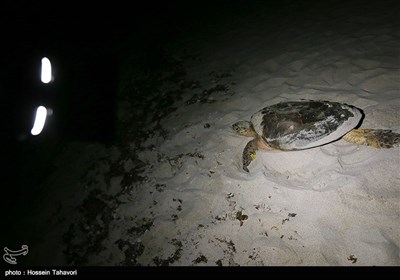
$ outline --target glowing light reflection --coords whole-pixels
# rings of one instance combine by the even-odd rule
[[[37,108],[36,115],[33,127],[31,130],[31,134],[35,136],[40,134],[42,131],[44,127],[47,115],[47,110],[44,106],[40,106]]]
[[[41,61],[41,81],[46,84],[51,82],[52,80],[52,70],[50,61],[47,57],[43,57]]]

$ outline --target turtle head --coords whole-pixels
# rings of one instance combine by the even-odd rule
[[[250,137],[256,137],[257,135],[252,124],[250,122],[246,121],[240,121],[233,124],[232,127],[235,132],[243,136]]]

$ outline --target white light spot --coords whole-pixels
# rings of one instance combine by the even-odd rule
[[[41,61],[41,81],[46,84],[51,82],[52,80],[52,70],[50,61],[47,57],[43,57]]]
[[[37,108],[36,115],[33,127],[31,130],[31,134],[35,136],[40,134],[42,131],[46,120],[47,114],[47,110],[44,106],[40,106]]]

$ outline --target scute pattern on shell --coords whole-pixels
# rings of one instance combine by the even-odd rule
[[[293,101],[279,103],[265,108],[260,111],[258,117],[261,113],[262,119],[259,116],[255,121],[261,121],[261,124],[254,124],[262,129],[262,137],[271,147],[283,150],[290,150],[314,147],[336,139],[329,138],[328,135],[333,135],[337,138],[345,134],[357,125],[361,118],[362,114],[360,110],[354,107],[345,104],[327,101]],[[316,142],[316,145],[311,144]]]

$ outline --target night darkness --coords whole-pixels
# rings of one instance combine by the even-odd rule
[[[162,65],[164,44],[176,38],[184,25],[191,24],[191,14],[198,13],[195,2],[189,5],[172,1],[167,4],[147,2],[125,5],[106,3],[98,3],[91,5],[74,4],[66,1],[31,3],[27,1],[4,1],[1,5],[2,35],[6,44],[3,58],[2,69],[4,109],[11,118],[11,122],[5,122],[8,131],[3,139],[14,148],[12,154],[8,148],[6,162],[12,167],[7,174],[13,183],[22,162],[30,159],[36,150],[47,150],[43,170],[64,141],[91,141],[109,144],[116,140],[116,104],[121,72],[121,67],[126,59],[133,55],[141,57],[146,71],[157,72]],[[34,138],[29,134],[35,109],[38,105],[44,105],[53,109],[54,113],[48,120],[43,135]],[[46,85],[41,83],[39,77],[40,59],[45,56],[49,57],[53,63],[54,82]],[[23,164],[27,169],[31,169],[30,164]]]
[[[53,129],[57,137],[86,140],[110,141],[113,136],[113,113],[118,82],[119,65],[132,50],[150,58],[148,62],[152,65],[159,65],[164,41],[173,39],[174,22],[179,14],[173,4],[155,8],[152,4],[129,7],[100,4],[93,7],[68,4],[28,3],[11,1],[3,11],[6,23],[2,26],[7,26],[5,38],[8,38],[10,52],[7,56],[8,73],[13,80],[8,79],[8,89],[13,89],[13,96],[19,96],[15,99],[26,101],[27,107],[39,102],[53,106],[55,115],[53,123],[57,122],[59,127]],[[49,85],[42,85],[38,79],[38,64],[42,56],[47,56],[53,60],[55,81]],[[20,133],[32,124],[22,123],[18,120],[16,126],[19,130],[14,133]],[[28,114],[26,109],[17,101],[14,108]],[[105,123],[103,127],[97,127],[99,123]]]
[[[45,1],[41,2],[21,1],[2,1],[0,8],[0,17],[4,51],[2,58],[2,104],[3,110],[10,117],[4,123],[7,132],[3,137],[3,166],[7,166],[4,173],[2,193],[4,197],[10,197],[19,199],[8,199],[2,203],[3,213],[13,209],[15,217],[22,216],[28,209],[26,205],[36,204],[35,197],[36,190],[50,173],[54,171],[53,162],[57,155],[72,141],[92,142],[111,145],[128,139],[124,136],[119,137],[117,129],[117,98],[124,99],[121,87],[132,63],[142,70],[148,78],[146,87],[152,88],[152,79],[163,71],[169,55],[166,51],[166,46],[194,32],[200,34],[210,32],[207,27],[210,21],[221,17],[229,19],[231,15],[253,9],[250,4],[243,8],[241,1],[173,1],[97,2],[91,5],[67,1]],[[35,110],[40,104],[53,109],[54,114],[46,120],[46,125],[42,134],[36,137],[30,135]],[[50,57],[53,67],[54,82],[46,85],[42,84],[39,78],[40,61],[43,56]],[[144,99],[149,94],[145,91],[134,96],[136,100]],[[135,140],[134,134],[130,139]],[[141,122],[140,118],[134,121]]]
[[[354,41],[348,40],[342,46],[331,38],[347,36],[346,30],[331,24],[331,19],[344,18],[343,26],[349,25],[353,18],[346,18],[346,13],[357,15],[356,19],[361,18],[364,10],[373,15],[374,11],[367,6],[370,1],[354,0],[351,12],[340,9],[341,1],[309,1],[228,1],[99,1],[89,5],[82,1],[19,1],[7,0],[0,3],[0,25],[2,46],[0,87],[2,113],[8,118],[2,120],[3,161],[2,198],[1,211],[8,218],[2,219],[2,229],[18,229],[18,234],[11,230],[6,233],[8,246],[19,246],[25,219],[30,220],[30,209],[40,209],[46,180],[57,171],[56,158],[77,143],[82,146],[99,145],[101,151],[120,150],[119,163],[94,151],[93,159],[110,163],[105,180],[121,176],[121,194],[131,186],[146,185],[148,178],[141,173],[155,166],[143,162],[138,153],[158,151],[157,145],[174,137],[162,127],[162,121],[185,106],[189,110],[199,110],[199,115],[209,113],[214,103],[220,104],[234,95],[235,83],[202,89],[199,82],[185,80],[187,70],[182,66],[186,60],[196,65],[185,43],[205,39],[210,46],[216,41],[226,47],[226,54],[231,56],[230,47],[219,40],[220,34],[229,33],[233,27],[245,30],[250,24],[243,20],[243,28],[236,23],[250,15],[265,12],[265,22],[278,27],[270,28],[277,41],[259,48],[271,51],[271,58],[256,70],[249,67],[248,73],[267,72],[287,63],[284,49],[279,59],[273,55],[280,52],[279,41],[288,42],[294,37],[293,43],[301,47],[303,38],[294,32],[296,25],[304,26],[304,45],[319,50],[314,56],[321,60],[326,49],[327,57],[332,54],[332,65],[341,60],[342,53],[355,56],[373,44],[368,42],[359,47],[346,49]],[[285,83],[285,89],[303,89],[301,83],[310,81],[300,75],[330,67],[329,62],[320,67],[308,50],[296,50],[291,53],[295,59],[285,80],[298,75],[301,82]],[[47,121],[42,134],[37,137],[30,135],[35,108],[40,105],[50,108],[55,112]],[[52,61],[54,81],[47,85],[40,83],[40,59],[46,56]],[[196,162],[204,162],[204,154],[179,150],[175,156],[165,156],[164,161],[177,164],[187,158]],[[91,192],[95,198],[90,207],[120,203],[118,195],[96,194],[97,189]],[[91,250],[87,255],[68,252],[69,264],[84,265],[90,262]],[[225,162],[218,160],[215,169],[205,172],[205,181],[218,175],[218,168],[226,168]],[[156,195],[169,194],[169,185],[155,181]],[[201,123],[197,137],[213,129],[219,132],[208,119],[205,124]],[[212,60],[209,71],[217,81],[231,78],[231,73],[215,74]],[[388,52],[375,57],[398,56],[395,52],[390,52],[399,41],[387,43]],[[171,257],[164,260],[153,258],[154,265],[171,265],[176,261]],[[247,225],[247,217],[241,211],[232,216],[239,221],[241,231],[243,222]],[[143,228],[130,230],[135,233],[151,229],[153,221],[143,220]],[[269,84],[260,78],[260,85],[249,91],[249,95],[261,90]],[[337,68],[322,78],[335,80],[341,69]],[[219,242],[236,253],[240,246],[235,247],[228,240]],[[135,250],[131,247],[123,253],[134,251],[139,257],[144,250],[139,243]],[[334,42],[333,48],[317,49],[326,42],[322,38]],[[382,9],[393,19],[394,12],[388,10],[392,2],[388,2]],[[252,49],[252,40],[266,42],[261,36],[242,44]],[[168,83],[178,85],[175,90],[164,90],[163,86]],[[153,137],[158,140],[147,148],[142,144]],[[92,247],[99,247],[104,240],[97,236]],[[305,70],[299,66],[304,58],[311,66]],[[141,265],[127,258],[121,265]],[[80,180],[90,172],[82,169],[77,176]],[[134,166],[128,173],[125,169],[128,161]],[[369,64],[356,75],[371,70]],[[303,51],[307,54],[296,61],[295,57]],[[241,57],[231,58],[240,67]],[[171,203],[186,204],[174,197]],[[129,244],[119,240],[120,249]],[[174,249],[183,245],[173,240]],[[222,117],[234,121],[232,115],[227,114]],[[279,32],[280,26],[293,27]],[[161,151],[154,158],[161,162]],[[247,105],[242,101],[237,101],[238,107]],[[291,212],[288,217],[293,221],[296,215]],[[308,78],[318,80],[318,73]],[[367,41],[375,35],[366,34]],[[334,13],[325,7],[335,7]],[[269,30],[269,24],[259,25]],[[158,205],[154,199],[150,208]],[[310,92],[320,90],[311,86]],[[253,31],[256,37],[263,32]],[[200,151],[209,145],[201,144]],[[220,93],[225,99],[217,100]],[[185,104],[177,109],[176,103]],[[279,83],[280,77],[271,83]],[[204,261],[203,254],[197,260]],[[385,66],[390,72],[389,62]],[[218,137],[210,133],[209,138]],[[6,224],[12,220],[15,225]],[[346,73],[344,79],[352,74]],[[128,113],[122,110],[126,106]]]
[[[15,188],[4,190],[14,195],[23,192],[27,182],[38,184],[51,170],[51,162],[64,144],[70,141],[85,141],[98,142],[109,145],[119,141],[116,120],[117,98],[123,99],[121,88],[132,64],[145,72],[148,78],[147,84],[151,86],[152,80],[164,70],[168,60],[166,46],[192,34],[210,33],[210,22],[221,19],[229,22],[230,17],[248,12],[260,3],[275,6],[274,2],[256,1],[243,7],[242,1],[151,1],[137,2],[133,4],[104,2],[93,5],[82,5],[79,1],[74,4],[66,1],[54,2],[4,1],[1,5],[1,23],[4,42],[7,42],[3,58],[2,68],[4,109],[10,117],[8,122],[4,123],[7,133],[3,139],[11,149],[6,149],[4,161],[9,168],[6,174],[8,184],[14,184],[18,181]],[[46,120],[46,128],[37,138],[30,135],[35,110],[40,104],[53,109],[54,114]],[[45,56],[49,57],[53,65],[54,82],[44,85],[39,80],[40,59]],[[144,91],[135,95],[136,100],[142,100],[149,94]]]

